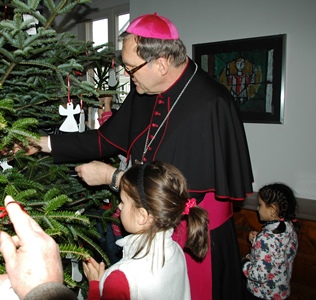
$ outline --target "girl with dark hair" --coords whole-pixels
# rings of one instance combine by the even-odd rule
[[[208,218],[205,210],[197,206],[194,198],[190,200],[186,180],[180,171],[173,166],[162,162],[155,161],[150,163],[135,165],[123,174],[120,181],[120,192],[121,202],[119,206],[121,212],[120,217],[125,230],[131,234],[117,241],[117,244],[123,247],[123,258],[118,262],[105,271],[104,263],[99,264],[93,259],[83,263],[85,274],[88,278],[90,287],[88,299],[167,299],[180,300],[191,299],[190,290],[185,257],[182,249],[172,238],[173,231],[179,224],[181,220],[187,220],[187,225],[185,250],[191,253],[198,261],[202,261],[209,249],[208,236]]]
[[[296,255],[298,246],[298,240],[297,236],[298,226],[296,218],[296,211],[297,201],[291,188],[284,184],[280,183],[274,183],[263,187],[259,190],[258,197],[258,211],[260,220],[265,222],[261,232],[251,231],[249,235],[249,240],[252,244],[251,253],[241,260],[243,264],[242,269],[244,274],[247,278],[248,299],[287,299],[290,294],[290,282],[294,259]]]

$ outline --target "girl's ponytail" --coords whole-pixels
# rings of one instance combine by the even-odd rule
[[[184,248],[184,250],[194,257],[196,260],[201,261],[206,255],[209,250],[209,233],[208,224],[209,224],[207,212],[203,208],[196,206],[195,199],[189,199],[186,205],[185,212],[182,214],[187,215],[187,239]]]

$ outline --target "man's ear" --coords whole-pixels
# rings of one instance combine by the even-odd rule
[[[163,58],[159,58],[156,62],[158,66],[158,69],[161,75],[163,76],[167,74],[169,69],[169,64],[167,60],[168,59]]]

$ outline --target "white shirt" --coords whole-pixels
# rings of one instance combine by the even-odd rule
[[[116,242],[118,245],[123,247],[123,257],[118,263],[107,269],[100,281],[100,295],[102,295],[104,280],[115,270],[119,270],[124,273],[129,284],[131,300],[160,300],[164,299],[181,300],[191,300],[189,282],[187,272],[186,260],[182,249],[172,238],[173,228],[165,232],[161,232],[157,233],[152,243],[149,253],[143,258],[144,251],[139,255],[139,259],[132,258],[136,250],[140,240],[145,235],[136,235],[132,234]]]

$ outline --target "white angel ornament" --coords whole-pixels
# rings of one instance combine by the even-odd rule
[[[59,107],[59,114],[63,116],[67,116],[67,117],[59,129],[62,131],[67,132],[78,132],[78,125],[74,117],[74,115],[80,113],[80,105],[78,104],[74,110],[73,105],[72,101],[71,101],[67,103],[67,108],[64,108],[61,104]]]
[[[8,164],[8,162],[6,158],[5,158],[1,160],[0,161],[0,165],[2,168],[4,172],[5,170],[13,168],[12,166]]]

